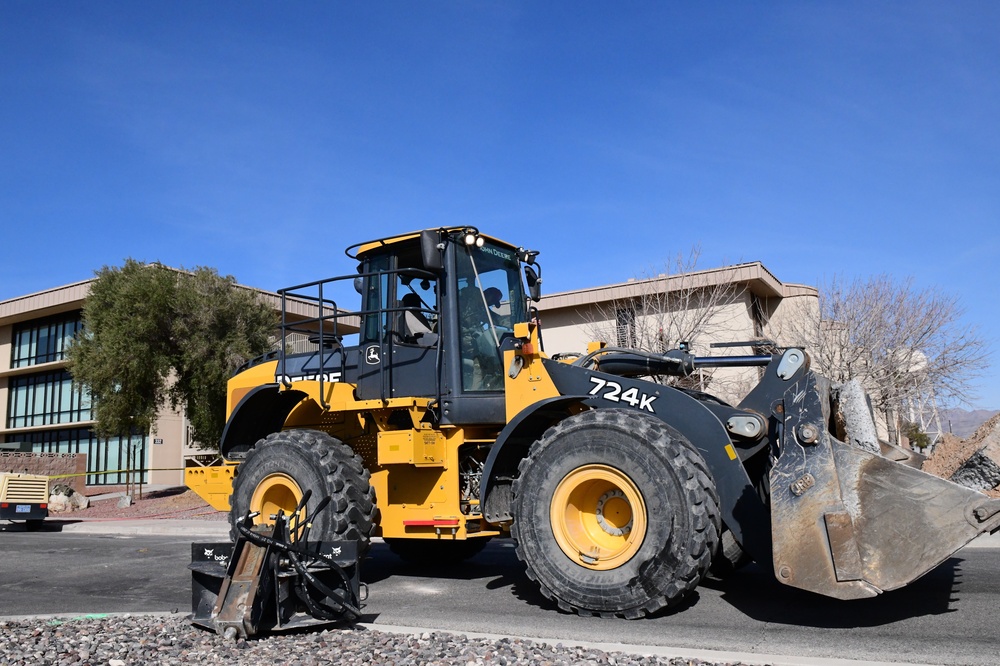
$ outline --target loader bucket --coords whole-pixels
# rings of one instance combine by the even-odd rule
[[[867,598],[904,586],[936,567],[980,534],[1000,530],[1000,501],[858,446],[838,440],[829,433],[830,407],[824,379],[808,372],[788,390],[774,411],[783,424],[779,456],[770,473],[773,561],[776,577],[785,584],[839,599]]]

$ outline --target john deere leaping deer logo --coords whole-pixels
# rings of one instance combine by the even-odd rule
[[[376,345],[372,345],[367,348],[365,352],[365,359],[367,364],[372,365],[378,365],[380,362],[379,347]]]

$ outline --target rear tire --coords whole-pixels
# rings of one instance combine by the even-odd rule
[[[370,483],[370,475],[359,456],[338,440],[324,433],[310,430],[289,430],[274,433],[258,441],[237,469],[231,499],[230,521],[234,538],[237,533],[235,525],[251,511],[262,512],[255,520],[256,524],[273,522],[271,516],[280,510],[289,516],[307,490],[313,491],[305,511],[311,511],[323,497],[330,496],[332,501],[315,519],[309,536],[310,540],[358,540],[359,554],[367,552],[375,525],[376,508],[374,490]]]
[[[751,562],[752,560],[735,539],[731,530],[724,526],[719,541],[718,547],[712,559],[710,570],[711,574],[717,578],[723,579],[731,575]]]
[[[423,539],[409,539],[389,538],[384,540],[392,553],[408,563],[426,566],[430,565],[445,566],[457,564],[473,557],[483,550],[490,539],[486,537],[454,541],[446,541]]]
[[[591,410],[566,418],[534,443],[519,467],[519,476],[514,483],[514,520],[511,533],[517,542],[517,555],[526,566],[529,577],[539,583],[543,595],[557,602],[562,609],[579,613],[637,618],[680,602],[705,576],[718,543],[721,528],[718,496],[707,466],[700,454],[680,433],[658,420],[631,410]]]

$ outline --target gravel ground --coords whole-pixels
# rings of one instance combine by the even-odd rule
[[[335,629],[234,641],[191,626],[183,616],[114,616],[66,620],[0,620],[0,665],[100,665],[104,666],[179,665],[198,663],[263,665],[370,664],[428,664],[500,666],[511,664],[553,665],[578,664],[701,666],[722,666],[713,662],[675,658],[647,657],[506,638],[498,640],[476,639],[436,632],[410,636],[360,629]]]
[[[192,491],[182,487],[177,487],[151,491],[146,489],[141,497],[136,495],[131,505],[123,508],[118,506],[119,497],[93,501],[88,508],[67,513],[51,513],[52,518],[81,519],[122,520],[148,518],[177,518],[197,520],[228,521],[228,513],[216,511]],[[120,488],[102,489],[103,493]],[[92,489],[90,493],[93,497],[96,492]]]

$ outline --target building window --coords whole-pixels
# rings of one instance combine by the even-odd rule
[[[60,424],[91,420],[92,416],[90,395],[88,391],[75,385],[68,371],[63,370],[31,375],[12,377],[9,384],[9,394],[7,428],[21,428]]]
[[[87,485],[121,485],[127,482],[129,475],[127,470],[132,470],[131,482],[147,483],[147,437],[138,435],[124,438],[117,437],[99,440],[89,428],[74,428],[7,435],[7,443],[21,443],[20,450],[38,453],[87,453]]]
[[[616,316],[617,346],[622,347],[631,348],[637,346],[636,313],[636,309],[629,307],[624,308],[619,308],[616,312]]]
[[[38,364],[65,360],[65,353],[76,332],[82,327],[80,312],[75,312],[70,314],[33,321],[15,327],[13,333],[11,368],[20,368]]]

